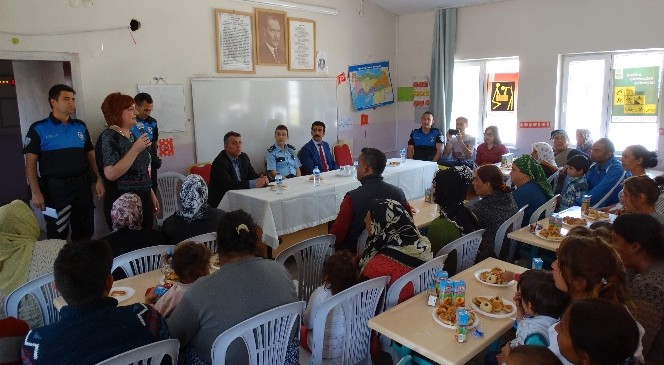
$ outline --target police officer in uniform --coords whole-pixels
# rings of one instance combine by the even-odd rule
[[[276,143],[267,149],[265,154],[265,158],[267,165],[267,170],[272,180],[277,174],[281,174],[284,178],[289,178],[301,175],[300,167],[301,163],[295,153],[295,147],[287,143],[288,137],[288,128],[284,125],[278,125],[275,130],[275,137]]]
[[[66,239],[69,234],[69,227],[71,223],[71,240],[90,239],[94,232],[94,206],[90,184],[94,183],[97,198],[104,196],[104,188],[96,166],[94,149],[85,123],[81,120],[69,118],[74,111],[75,99],[75,90],[66,85],[60,84],[50,88],[48,98],[52,111],[48,118],[34,123],[30,126],[25,139],[23,151],[26,157],[26,173],[32,194],[32,204],[43,211],[47,207],[54,208],[57,213],[57,218],[45,216],[48,239]],[[39,162],[39,175],[36,169]]]
[[[138,113],[136,117],[136,124],[130,129],[135,138],[140,138],[142,131],[146,133],[152,145],[148,149],[151,158],[150,171],[153,191],[158,195],[157,170],[161,167],[162,161],[158,155],[158,129],[157,120],[150,115],[153,109],[153,98],[147,93],[139,93],[134,98],[136,104],[136,108]]]
[[[442,156],[443,143],[442,134],[439,129],[432,127],[434,121],[432,112],[427,111],[423,113],[421,120],[421,127],[417,129],[412,130],[408,143],[407,156],[410,159],[429,161],[433,161],[437,162]]]

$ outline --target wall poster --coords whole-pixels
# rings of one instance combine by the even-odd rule
[[[253,15],[249,13],[245,13],[221,9],[215,9],[217,72],[255,73],[255,42],[253,30],[254,26]]]

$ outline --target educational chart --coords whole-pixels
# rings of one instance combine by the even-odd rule
[[[349,66],[348,73],[349,71],[351,97],[354,106],[357,111],[393,103],[394,101],[394,93],[390,78],[389,66],[389,62],[384,62],[372,63],[368,64]]]
[[[659,75],[660,69],[659,66],[649,67],[622,69],[614,69],[613,89],[613,116],[636,116],[640,115],[657,116],[658,92]]]

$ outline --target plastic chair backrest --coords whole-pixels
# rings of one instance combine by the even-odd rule
[[[180,188],[185,179],[185,176],[179,173],[173,172],[165,172],[158,175],[157,180],[161,204],[162,217],[160,222],[172,215],[178,208],[179,196]]]
[[[178,355],[180,343],[177,339],[168,339],[142,346],[128,351],[110,358],[104,361],[97,363],[97,365],[117,365],[140,364],[138,363],[147,364],[149,360],[151,364],[160,364],[165,355],[170,356],[172,365],[177,364]]]
[[[447,254],[443,254],[415,268],[398,279],[391,284],[387,292],[385,303],[385,311],[397,305],[400,293],[408,283],[412,283],[413,285],[415,295],[427,289],[428,285],[434,281],[434,276],[437,271],[442,271],[446,259],[448,255]]]
[[[113,260],[112,273],[118,268],[121,268],[125,273],[128,278],[136,275],[155,270],[160,269],[162,264],[161,261],[162,254],[166,253],[172,247],[168,245],[159,245],[140,249],[126,253],[117,257]]]
[[[322,365],[324,330],[327,317],[330,311],[337,305],[342,305],[345,321],[344,353],[341,359],[341,364],[356,364],[370,357],[370,341],[371,331],[368,326],[368,320],[376,315],[377,307],[382,294],[390,280],[389,276],[384,276],[365,281],[343,291],[325,300],[314,315],[313,324],[313,342],[309,344],[311,349],[311,365]]]
[[[242,337],[247,348],[249,356],[249,364],[253,365],[274,364],[280,364],[284,363],[292,329],[296,319],[304,309],[307,304],[302,301],[283,305],[256,315],[222,332],[214,341],[211,351],[212,363],[216,365],[226,364],[226,353],[229,346],[236,338]]]
[[[275,260],[284,264],[291,255],[295,260],[298,272],[298,298],[304,301],[308,301],[310,296],[316,288],[322,284],[322,277],[323,265],[328,253],[329,248],[333,246],[335,241],[335,235],[328,234],[307,239],[285,249],[276,256]]]
[[[201,244],[203,244],[209,249],[212,254],[217,254],[217,232],[211,232],[192,237],[188,239],[183,240],[182,242],[191,241]]]
[[[338,144],[333,147],[334,158],[338,166],[353,166],[353,161],[352,154],[350,148],[348,144]]]
[[[558,177],[562,168],[560,168],[550,176],[547,178],[547,182],[553,187],[555,187],[555,181]]]
[[[208,186],[210,183],[211,167],[211,163],[209,162],[205,162],[203,163],[193,164],[189,167],[188,172],[188,174],[197,174],[201,176]]]
[[[461,237],[443,247],[436,255],[436,257],[449,254],[453,250],[457,249],[457,265],[456,272],[458,273],[466,269],[474,264],[482,238],[485,229],[482,229],[475,231]]]
[[[529,219],[529,224],[535,223],[542,218],[541,217],[542,213],[545,211],[544,218],[551,216],[555,210],[557,203],[558,197],[559,199],[560,194],[556,194],[556,195],[535,210]]]
[[[506,254],[501,256],[502,247],[504,243],[508,230],[513,231],[521,228],[521,226],[524,216],[525,209],[529,206],[527,204],[519,209],[515,214],[500,225],[496,233],[494,244],[495,255],[500,259],[509,262],[513,262],[516,248],[516,243],[513,239],[509,241],[509,248]]]
[[[366,243],[368,238],[368,232],[367,230],[363,230],[357,241],[357,252],[356,250],[357,255],[362,255],[366,247]]]
[[[39,306],[41,312],[43,324],[46,325],[59,321],[60,317],[59,312],[53,304],[53,300],[60,295],[56,289],[54,283],[54,273],[50,273],[34,279],[22,285],[10,293],[5,300],[5,309],[8,317],[12,317],[19,318],[19,304],[22,299],[29,295],[35,299]]]

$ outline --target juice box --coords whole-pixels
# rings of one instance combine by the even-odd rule
[[[461,280],[458,280],[453,282],[453,294],[452,299],[455,306],[460,307],[464,307],[465,305],[465,301],[466,285],[465,281]]]

